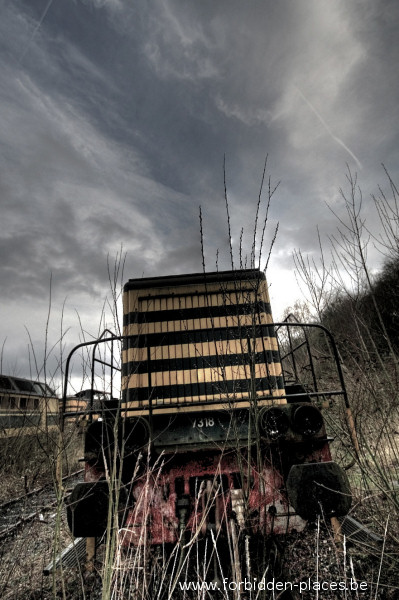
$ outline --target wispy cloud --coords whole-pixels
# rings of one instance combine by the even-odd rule
[[[30,37],[21,55],[18,60],[20,64],[23,60],[28,51],[31,44],[34,38],[41,26],[50,8],[54,1],[55,0],[49,0],[41,16]]]
[[[295,88],[301,97],[304,101],[309,107],[316,116],[325,129],[332,139],[344,149],[352,158],[360,169],[363,167],[360,161],[357,157],[351,150],[340,138],[335,135],[329,126],[323,118],[319,112],[309,100],[296,85]]]

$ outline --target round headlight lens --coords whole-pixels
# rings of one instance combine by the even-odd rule
[[[323,426],[323,418],[319,410],[315,406],[309,405],[300,405],[295,411],[293,417],[293,428],[299,433],[307,437],[315,436]]]
[[[273,407],[266,410],[261,414],[260,419],[260,425],[262,430],[268,437],[272,439],[276,439],[282,437],[288,431],[289,427],[289,420],[287,414],[281,408]]]

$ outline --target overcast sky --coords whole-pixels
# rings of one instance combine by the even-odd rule
[[[219,268],[230,268],[223,182],[224,155],[236,266],[241,227],[244,227],[244,251],[251,252],[253,222],[265,156],[269,154],[267,175],[280,184],[272,203],[265,243],[265,256],[278,221],[279,230],[268,275],[275,314],[299,297],[292,258],[294,248],[311,255],[318,252],[317,226],[325,237],[333,233],[337,222],[325,202],[342,211],[339,188],[345,185],[346,162],[358,176],[363,189],[366,217],[373,220],[371,195],[384,180],[383,162],[395,179],[398,174],[399,121],[398,42],[399,6],[396,0],[164,0],[2,0],[0,25],[1,261],[0,343],[4,345],[2,371],[29,377],[28,330],[41,365],[51,284],[51,309],[48,347],[60,338],[62,312],[67,347],[81,341],[78,314],[88,339],[98,331],[102,308],[109,289],[107,266],[121,250],[127,253],[124,278],[202,271],[198,212],[201,204],[207,268],[213,270],[219,247]]]

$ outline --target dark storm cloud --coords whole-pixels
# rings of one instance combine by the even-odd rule
[[[0,182],[2,228],[0,236],[2,310],[2,337],[22,339],[21,323],[30,324],[39,346],[48,303],[49,282],[52,278],[54,338],[57,334],[58,311],[66,297],[68,315],[78,310],[88,330],[97,331],[99,315],[108,287],[107,265],[120,252],[127,252],[124,278],[201,270],[198,206],[202,206],[206,264],[213,269],[219,248],[218,268],[229,268],[228,236],[223,193],[223,158],[226,154],[226,172],[236,266],[241,231],[244,227],[244,256],[251,252],[253,224],[265,153],[269,153],[268,173],[281,184],[272,203],[263,253],[263,265],[276,225],[280,224],[269,276],[274,280],[273,290],[282,289],[277,299],[292,297],[292,251],[299,247],[313,256],[318,252],[317,225],[324,239],[336,228],[336,219],[325,203],[340,211],[343,203],[337,190],[345,181],[345,163],[358,172],[366,195],[375,191],[381,172],[377,166],[384,161],[394,177],[397,173],[399,108],[397,79],[399,10],[395,2],[287,1],[276,2],[227,0],[192,2],[169,0],[142,3],[119,0],[74,0],[63,2],[8,0],[4,4],[0,30],[1,47]],[[21,343],[14,340],[8,354],[15,356]],[[372,219],[372,203],[365,203],[366,215]],[[20,352],[19,365],[28,365]]]

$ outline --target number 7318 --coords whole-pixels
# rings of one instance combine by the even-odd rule
[[[194,418],[192,427],[195,428],[202,428],[213,427],[215,424],[214,418],[210,417],[206,417],[202,418],[198,418],[200,419]]]

